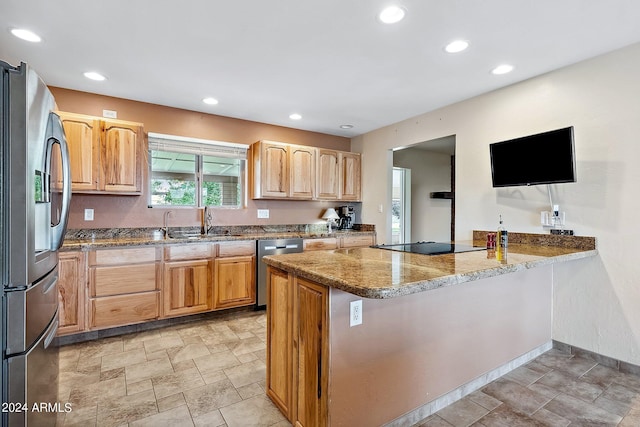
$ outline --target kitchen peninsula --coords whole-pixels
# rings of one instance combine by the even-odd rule
[[[267,393],[292,423],[299,426],[410,425],[551,348],[553,264],[597,255],[594,238],[520,234],[512,232],[507,263],[498,262],[491,252],[481,251],[431,256],[368,248],[343,249],[264,257],[269,266],[267,352]],[[362,300],[360,316],[362,324],[350,327],[350,302]],[[486,232],[474,232],[474,246],[483,245]]]

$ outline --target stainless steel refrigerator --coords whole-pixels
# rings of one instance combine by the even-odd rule
[[[65,234],[71,195],[70,184],[69,155],[60,118],[54,113],[55,105],[53,96],[37,74],[24,63],[15,68],[0,60],[1,81],[0,92],[0,253],[2,288],[2,303],[0,309],[0,325],[2,332],[2,426],[29,426],[54,425],[60,405],[57,399],[58,353],[52,342],[57,330],[58,290],[58,252]]]

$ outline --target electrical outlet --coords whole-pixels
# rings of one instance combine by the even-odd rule
[[[94,219],[94,209],[85,209],[84,212],[84,220],[87,221],[93,221]]]
[[[269,210],[267,209],[258,209],[257,212],[257,218],[269,218]]]
[[[350,327],[362,324],[362,300],[358,300],[350,302]]]

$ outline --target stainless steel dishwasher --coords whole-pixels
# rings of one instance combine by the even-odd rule
[[[262,261],[262,257],[266,255],[275,255],[293,253],[298,253],[303,251],[303,238],[288,238],[284,239],[257,240],[257,254],[258,258],[256,276],[256,290],[257,300],[256,309],[265,308],[267,301],[267,265]]]

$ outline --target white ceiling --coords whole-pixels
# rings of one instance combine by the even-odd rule
[[[0,0],[0,59],[15,65],[21,61],[31,64],[49,85],[319,132],[350,137],[640,41],[640,0],[398,0],[407,10],[406,18],[395,26],[378,23],[376,14],[389,0],[272,0],[219,1],[215,0]],[[15,38],[8,32],[15,27],[25,27],[39,34],[44,41],[36,45]],[[470,41],[469,50],[459,54],[446,54],[442,47],[457,37]],[[506,61],[516,67],[510,75],[494,76],[489,70]],[[82,72],[96,70],[109,77],[104,83],[87,80]],[[207,106],[200,101],[209,96],[219,99],[219,105]],[[303,119],[295,122],[287,116],[297,111]],[[338,128],[341,124],[353,124],[351,131]]]

